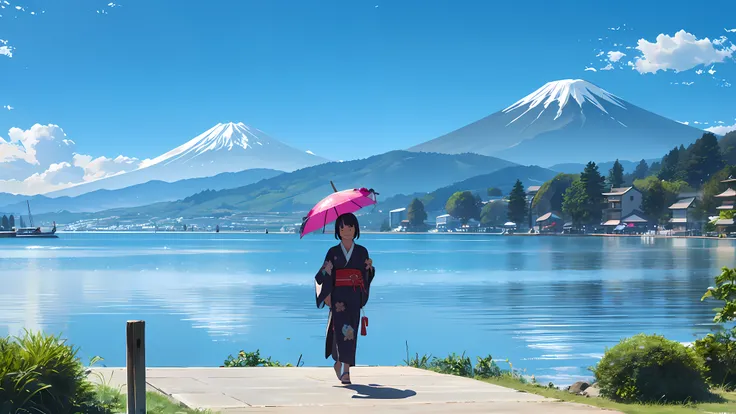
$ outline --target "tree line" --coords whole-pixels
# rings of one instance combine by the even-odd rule
[[[715,196],[727,188],[721,181],[731,176],[736,176],[736,132],[731,132],[719,140],[713,133],[707,133],[687,147],[681,146],[673,148],[658,161],[649,165],[643,158],[631,173],[627,173],[617,159],[604,177],[595,162],[589,161],[580,174],[561,173],[542,185],[530,204],[523,184],[518,178],[507,197],[483,203],[480,195],[467,191],[458,191],[452,194],[445,204],[445,211],[463,225],[472,220],[479,221],[482,227],[502,227],[508,220],[518,225],[528,222],[531,207],[536,213],[558,212],[577,228],[601,223],[605,206],[605,193],[613,188],[633,186],[643,194],[641,211],[649,220],[664,225],[669,221],[669,206],[675,203],[681,193],[702,190],[704,196],[695,204],[695,219],[704,219],[719,203]],[[427,218],[424,203],[415,197],[407,207],[407,221],[416,229],[426,227],[424,223]],[[499,188],[488,188],[487,195],[493,199],[503,195]],[[721,216],[729,216],[734,212],[721,212]],[[388,224],[387,220],[383,227],[387,230]]]
[[[10,230],[15,227],[15,217],[12,215],[9,216],[3,215],[1,220],[0,221],[0,229],[5,230]]]

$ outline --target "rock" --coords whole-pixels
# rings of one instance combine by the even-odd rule
[[[587,389],[590,385],[589,383],[582,381],[578,381],[571,385],[568,389],[569,392],[573,394],[580,394]]]
[[[592,397],[596,398],[600,396],[600,389],[597,384],[593,384],[593,385],[585,389],[582,394],[586,396],[587,397]]]

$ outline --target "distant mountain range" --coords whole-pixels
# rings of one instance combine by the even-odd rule
[[[284,172],[268,169],[252,169],[234,173],[224,173],[209,177],[180,180],[172,183],[156,180],[116,190],[98,190],[72,197],[64,196],[53,198],[42,195],[35,196],[15,195],[0,192],[0,213],[6,214],[17,213],[26,214],[27,209],[26,200],[30,201],[32,212],[38,214],[65,210],[69,212],[95,212],[109,209],[141,206],[166,201],[175,201],[205,190],[219,190],[239,187],[277,176]]]
[[[489,173],[517,165],[504,160],[475,154],[459,154],[455,155],[394,151],[360,160],[340,162],[330,162],[275,176],[246,186],[218,191],[204,191],[178,201],[157,203],[138,207],[106,210],[95,214],[64,215],[67,219],[115,216],[123,218],[138,218],[150,216],[169,217],[225,216],[240,212],[306,212],[320,200],[333,191],[330,185],[331,179],[339,189],[362,187],[373,187],[379,194],[379,201],[396,194],[418,191],[428,192],[477,175]]]
[[[75,196],[101,189],[114,190],[145,183],[154,180],[168,182],[174,182],[186,179],[208,177],[227,172],[237,172],[253,169],[267,169],[287,172],[323,163],[329,161],[306,151],[298,150],[270,137],[261,131],[241,123],[231,123],[218,124],[182,145],[151,160],[146,160],[140,168],[129,172],[81,184],[65,189],[46,194],[50,197]]]
[[[692,143],[703,134],[702,130],[671,120],[638,107],[586,81],[568,79],[548,83],[506,108],[480,120],[437,138],[409,148],[410,151],[435,152],[451,154],[469,152],[498,157],[525,165],[539,165],[546,166],[563,163],[585,163],[598,160],[657,158],[676,146]]]

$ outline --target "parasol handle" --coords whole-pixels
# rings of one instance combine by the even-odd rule
[[[330,183],[334,191],[334,192],[338,192],[338,191],[335,186],[333,182],[331,180]]]

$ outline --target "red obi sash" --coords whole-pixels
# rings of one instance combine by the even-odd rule
[[[353,269],[336,269],[335,287],[348,287],[359,288],[364,289],[364,284],[361,270]]]

